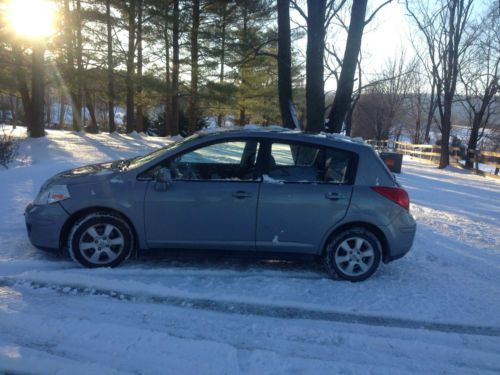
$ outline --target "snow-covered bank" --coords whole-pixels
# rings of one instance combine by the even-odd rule
[[[59,171],[79,165],[138,155],[169,142],[165,139],[134,135],[91,135],[50,130],[47,138],[23,140],[17,162],[8,170],[0,172],[0,371],[44,373],[125,373],[313,373],[318,374],[345,373],[498,373],[500,369],[500,314],[500,238],[498,234],[500,214],[500,182],[451,168],[441,171],[429,164],[405,158],[402,174],[398,178],[409,191],[413,203],[411,209],[419,224],[415,245],[407,257],[383,267],[372,279],[358,284],[330,280],[319,266],[302,262],[229,258],[170,257],[133,259],[118,269],[84,270],[69,261],[34,250],[27,240],[22,213],[44,180]]]

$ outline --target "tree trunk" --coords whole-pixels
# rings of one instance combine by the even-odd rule
[[[144,118],[142,96],[143,86],[142,82],[143,66],[143,47],[142,43],[143,13],[143,0],[138,0],[138,10],[137,33],[137,94],[138,100],[136,116],[136,132],[144,132]]]
[[[70,11],[69,0],[64,0],[64,34],[66,53],[66,57],[69,73],[68,81],[69,93],[72,117],[72,128],[77,131],[81,126],[81,111],[77,105],[78,100],[77,89],[77,73],[74,64],[74,47],[75,49],[73,29],[75,25]]]
[[[476,113],[474,116],[473,124],[469,138],[467,152],[466,151],[465,167],[471,169],[474,167],[474,155],[476,154],[471,153],[472,150],[476,151],[479,134],[479,132],[480,122],[478,125],[478,119]]]
[[[161,130],[161,135],[163,136],[167,135],[170,131],[170,117],[172,105],[172,101],[170,67],[170,51],[169,28],[169,12],[170,0],[166,0],[165,8],[164,31],[164,38],[166,58],[165,70],[166,78],[166,100],[165,105],[164,126]]]
[[[50,94],[51,93],[46,93],[45,106],[45,110],[46,120],[45,118],[46,126],[49,127],[50,126],[52,115],[52,100]],[[46,90],[44,91],[49,91],[47,90]]]
[[[290,0],[278,0],[277,6],[278,16],[278,89],[280,110],[283,126],[287,128],[296,128],[292,117],[290,107],[292,103],[292,86],[291,63],[291,45],[290,22],[289,8],[290,4]]]
[[[351,136],[352,126],[352,119],[354,111],[358,102],[360,98],[360,94],[358,94],[355,98],[350,104],[349,109],[347,113],[345,121],[346,125],[346,136]]]
[[[475,110],[471,102],[469,102],[474,114],[470,136],[469,135],[468,149],[466,155],[466,160],[465,165],[468,169],[473,167],[473,155],[470,155],[468,150],[476,150],[478,141],[480,137],[479,132],[482,124],[486,126],[488,119],[488,115],[484,118],[488,108],[495,96],[499,90],[498,78],[493,78],[490,82],[485,89],[483,94],[481,98],[481,105],[479,110]],[[484,133],[484,127],[483,130]]]
[[[116,131],[115,119],[114,106],[115,95],[114,88],[114,73],[113,50],[111,9],[111,0],[106,0],[106,12],[107,34],[107,47],[108,89],[108,125],[109,133],[112,133]]]
[[[191,81],[190,104],[188,129],[188,133],[191,134],[197,130],[198,110],[198,60],[199,56],[198,49],[198,33],[200,21],[200,0],[193,0],[192,26],[191,35]]]
[[[86,106],[89,112],[91,123],[89,127],[89,131],[92,133],[98,133],[98,128],[96,115],[95,111],[95,107],[94,100],[91,95],[90,92],[86,86],[85,86],[84,90],[85,94],[85,98]]]
[[[335,96],[333,101],[332,108],[329,115],[329,125],[330,131],[337,133],[341,132],[343,123],[349,108],[350,103],[353,90],[354,79],[365,23],[367,0],[356,0],[353,3],[345,51],[340,75]]]
[[[172,42],[173,46],[172,77],[172,109],[170,115],[170,130],[169,128],[170,135],[175,135],[179,134],[179,109],[178,105],[179,99],[178,95],[179,75],[179,0],[174,0],[173,21],[173,38]]]
[[[58,123],[58,127],[59,129],[63,129],[64,127],[65,107],[65,99],[64,90],[61,89],[59,100],[60,100],[59,119]]]
[[[83,69],[83,59],[82,55],[83,53],[82,26],[81,5],[81,1],[77,0],[77,14],[76,18],[77,26],[76,24],[77,40],[76,52],[77,66],[77,91],[75,97],[75,105],[77,114],[76,118],[74,122],[74,130],[79,131],[83,129],[83,125],[81,117],[83,104],[83,88],[84,84]]]
[[[44,48],[39,45],[35,45],[32,50],[32,103],[31,101],[32,109],[32,114],[30,130],[30,137],[36,138],[45,136],[44,127]]]
[[[12,123],[13,129],[16,129],[17,123],[17,115],[18,99],[16,96],[14,102],[14,96],[10,94],[9,99],[10,104],[12,119]]]
[[[16,72],[16,78],[18,89],[20,93],[24,112],[25,121],[27,126],[28,133],[31,127],[33,114],[32,103],[27,80],[25,74],[22,70],[22,65],[23,67],[21,52],[15,50]]]
[[[240,108],[239,117],[239,126],[244,126],[246,121],[246,113],[245,108]]]
[[[13,50],[15,66],[15,72],[18,90],[20,94],[23,107],[25,122],[26,123],[28,132],[30,130],[32,122],[32,104],[28,84],[25,73],[22,68],[24,66],[22,53],[18,47],[14,47]]]
[[[445,29],[447,41],[446,42],[446,61],[443,61],[443,73],[442,84],[443,100],[439,102],[440,108],[441,124],[442,142],[439,168],[444,168],[449,165],[449,139],[452,125],[451,121],[452,105],[455,94],[459,68],[459,59],[465,47],[460,44],[465,23],[470,13],[472,0],[468,1],[466,5],[464,0],[459,1],[452,1],[447,3],[449,13]]]
[[[427,116],[427,119],[425,132],[424,139],[425,143],[430,143],[430,130],[434,116],[434,115],[436,108],[436,97],[435,99],[436,91],[436,82],[434,77],[433,80],[431,87],[431,92],[429,108]]]
[[[126,98],[126,130],[128,134],[135,130],[134,115],[134,97],[135,93],[134,86],[134,76],[135,38],[135,32],[136,0],[130,0],[128,10],[128,15],[129,19],[128,26],[128,43],[127,62],[126,85],[126,89],[127,93]]]
[[[308,0],[307,37],[306,64],[306,94],[307,116],[307,126],[306,128],[308,132],[320,132],[324,130],[324,125],[325,121],[324,117],[325,107],[324,84],[324,60],[325,38],[325,22],[326,0]]]
[[[442,129],[441,148],[439,166],[440,169],[444,168],[449,165],[449,142],[451,126],[450,122],[451,118],[448,119],[448,125],[444,126],[442,122]]]
[[[418,91],[417,89],[416,98],[417,102],[416,107],[415,131],[415,134],[413,138],[413,142],[414,144],[418,144],[420,143],[421,123],[421,118],[422,98],[422,94],[419,89]]]
[[[223,2],[223,8],[221,24],[221,46],[220,65],[219,78],[219,82],[221,89],[224,82],[224,71],[225,59],[226,37],[226,12],[227,6],[226,2]],[[219,127],[223,126],[222,121],[223,115],[219,109],[218,122]]]

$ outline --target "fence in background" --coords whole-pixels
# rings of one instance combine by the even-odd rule
[[[434,163],[438,163],[439,161],[441,146],[437,145],[419,144],[389,140],[377,141],[379,140],[366,140],[365,142],[369,144],[378,151],[383,151],[388,150],[397,151],[403,154],[427,160]],[[500,153],[487,151],[475,150],[467,150],[474,160],[474,166],[476,171],[481,173],[492,174],[498,177],[500,165]],[[450,147],[450,155],[452,162],[462,166],[464,162],[463,151],[460,147]],[[485,167],[492,172],[484,171]]]

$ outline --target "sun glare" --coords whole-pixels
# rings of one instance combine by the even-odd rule
[[[7,6],[7,19],[15,33],[21,36],[31,38],[42,38],[50,36],[54,30],[55,7],[53,1],[43,0],[10,0]]]

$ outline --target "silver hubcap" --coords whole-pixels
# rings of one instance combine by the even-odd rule
[[[337,267],[345,274],[349,276],[358,276],[367,272],[373,264],[375,255],[372,245],[365,239],[358,237],[352,237],[345,240],[339,245],[335,251],[335,262]]]
[[[90,262],[96,264],[103,264],[112,262],[120,255],[124,248],[124,238],[122,232],[115,226],[111,224],[97,224],[88,228],[81,237],[79,243],[79,248],[84,258]]]

